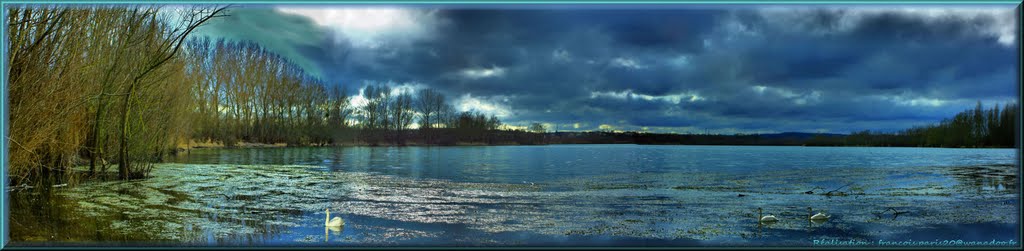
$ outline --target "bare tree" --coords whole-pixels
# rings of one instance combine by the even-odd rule
[[[430,129],[440,122],[439,115],[446,104],[445,97],[439,92],[433,89],[419,90],[416,105],[416,109],[419,113],[420,121],[420,129]]]
[[[367,104],[362,109],[364,128],[373,130],[389,128],[390,124],[387,114],[391,101],[391,88],[382,84],[369,84],[364,88],[363,97],[367,100]]]
[[[331,120],[331,125],[341,128],[348,128],[348,119],[352,112],[349,106],[349,98],[346,90],[339,85],[334,85],[331,89],[329,97],[330,97],[330,108],[331,110],[328,116]]]
[[[533,122],[528,128],[529,131],[536,133],[543,133],[546,131],[546,127],[541,123]]]
[[[412,94],[408,93],[402,93],[395,96],[393,102],[390,112],[391,121],[393,121],[393,128],[389,128],[393,130],[396,136],[397,143],[402,143],[404,131],[411,125],[414,117],[414,113],[412,109],[412,103],[413,101]]]
[[[438,112],[437,116],[438,123],[446,128],[456,128],[457,122],[458,114],[455,108],[450,104],[444,104]]]

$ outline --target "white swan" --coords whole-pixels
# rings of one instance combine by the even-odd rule
[[[758,210],[759,213],[758,216],[759,223],[771,223],[776,222],[779,220],[773,215],[762,216],[762,208],[759,207]]]
[[[344,225],[344,221],[343,219],[339,217],[334,217],[332,220],[330,217],[330,213],[329,209],[325,209],[326,215],[325,222],[325,226],[330,227],[337,227],[342,226]]]
[[[808,207],[808,212],[809,220],[814,221],[821,221],[828,220],[830,217],[830,215],[827,215],[820,212],[816,214],[812,215],[812,211],[811,207]]]

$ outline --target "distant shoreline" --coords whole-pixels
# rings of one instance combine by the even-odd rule
[[[495,146],[518,145],[556,145],[554,144],[518,144],[514,143],[504,144],[493,144],[470,142],[465,142],[457,143],[453,145],[449,144],[425,144],[414,142],[408,142],[405,144],[381,143],[373,144],[361,142],[359,143],[323,144],[289,145],[286,143],[275,143],[271,144],[263,143],[240,142],[233,146],[227,146],[220,142],[201,142],[203,143],[179,144],[178,149],[180,151],[195,149],[240,149],[263,148],[287,148],[310,147],[402,147],[407,146],[411,147],[424,146],[437,146],[441,147],[454,146]]]
[[[423,144],[415,142],[409,142],[405,144],[382,143],[372,144],[363,142],[359,143],[327,144],[320,145],[316,144],[304,145],[289,145],[285,143],[278,143],[270,144],[262,143],[240,142],[233,146],[226,146],[220,142],[215,143],[205,142],[190,145],[186,147],[185,145],[179,145],[178,152],[186,152],[191,150],[208,149],[249,149],[272,148],[297,148],[312,147],[316,148],[327,147],[454,147],[477,146],[534,146],[557,145],[649,145],[682,146],[779,146],[802,147],[871,147],[894,148],[936,148],[959,149],[1016,149],[1017,147],[945,147],[923,146],[883,146],[861,145],[808,145],[786,144],[681,144],[659,143],[650,144],[630,142],[612,143],[566,143],[530,144],[519,144],[514,142],[489,144],[476,142],[467,142],[452,144]]]

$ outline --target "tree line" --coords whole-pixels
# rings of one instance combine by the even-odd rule
[[[997,104],[986,110],[979,101],[975,108],[962,111],[950,118],[945,119],[936,124],[917,126],[896,132],[889,133],[866,130],[845,134],[786,133],[778,134],[746,134],[724,135],[627,132],[570,132],[548,133],[544,142],[549,143],[576,144],[663,144],[673,145],[677,144],[688,145],[778,145],[801,146],[883,146],[906,147],[938,147],[975,148],[980,147],[1011,148],[1017,146],[1019,104],[1009,103],[1001,106]]]
[[[285,143],[291,145],[388,144],[402,145],[413,141],[420,144],[436,144],[447,140],[440,137],[458,136],[454,141],[483,141],[481,133],[496,130],[502,124],[496,116],[473,111],[458,112],[442,93],[433,89],[414,90],[406,88],[396,88],[387,83],[366,83],[359,97],[366,103],[355,106],[341,83],[329,84],[304,72],[300,67],[250,42],[238,42],[219,39],[197,38],[188,41],[184,57],[190,63],[187,70],[192,86],[192,94],[195,106],[191,111],[192,138],[202,141],[221,142],[229,147],[239,142],[266,143]],[[415,124],[419,130],[411,130]]]
[[[220,141],[227,145],[234,145],[237,141],[302,143],[322,141],[325,136],[317,133],[325,126],[324,113],[347,104],[346,95],[335,90],[328,91],[320,80],[310,77],[298,67],[252,43],[245,42],[213,41],[207,37],[188,40],[183,58],[190,63],[187,71],[190,79],[193,104],[190,116],[193,127],[191,138],[202,141]],[[347,116],[338,112],[337,116]]]
[[[934,125],[917,126],[894,133],[872,132],[868,130],[853,133],[845,137],[839,138],[818,137],[807,142],[808,145],[835,146],[839,145],[858,146],[896,146],[919,147],[1016,147],[1019,105],[1015,103],[1009,103],[1002,106],[995,104],[992,108],[985,109],[979,100],[974,109],[965,110]]]

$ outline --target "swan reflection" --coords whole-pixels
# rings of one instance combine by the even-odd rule
[[[344,229],[344,226],[325,226],[325,242],[329,242],[329,236],[332,235],[340,236]]]

